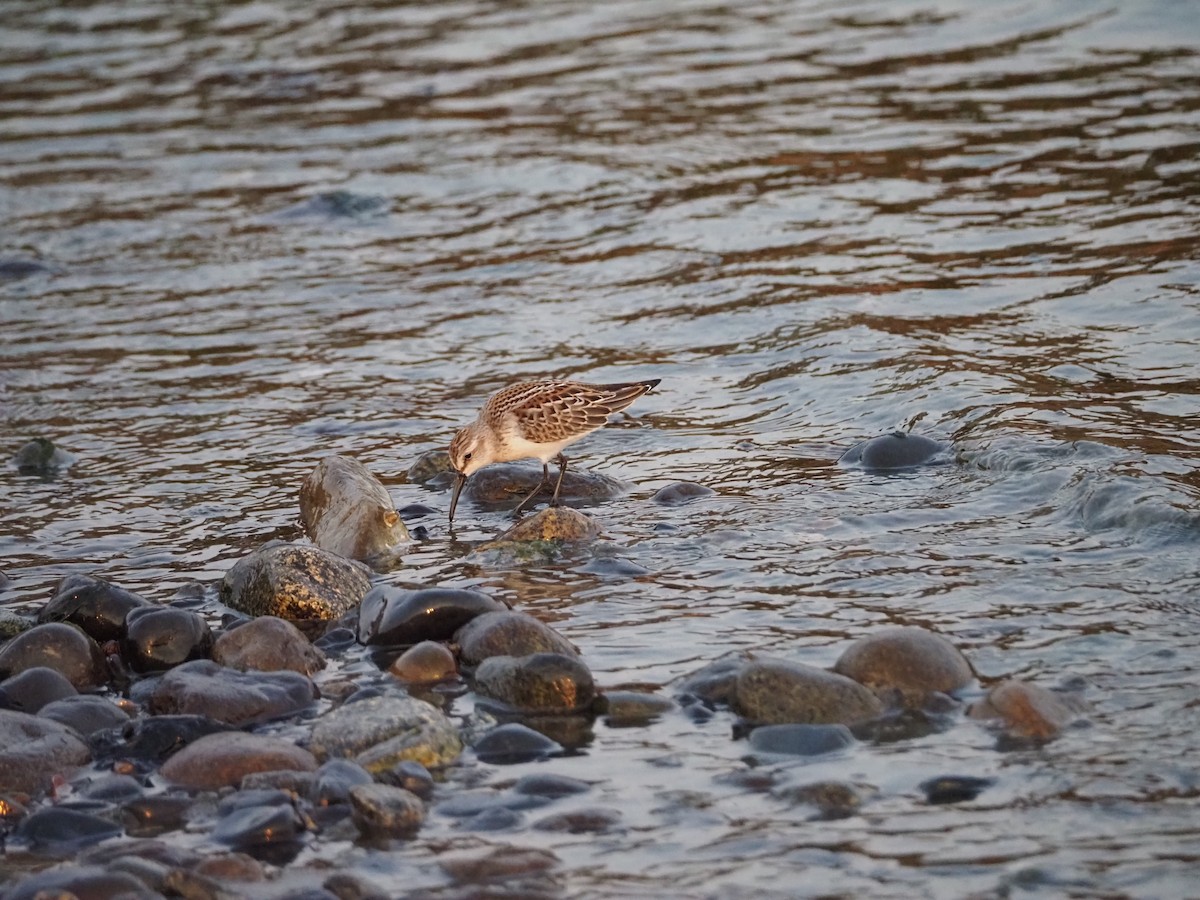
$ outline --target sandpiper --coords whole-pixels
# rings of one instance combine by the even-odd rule
[[[460,493],[468,477],[490,463],[536,458],[543,462],[543,478],[534,491],[516,507],[513,514],[519,514],[539,493],[550,480],[548,462],[555,457],[560,468],[551,503],[556,505],[568,462],[561,450],[607,424],[608,415],[622,410],[660,383],[660,379],[616,384],[590,384],[567,381],[538,381],[517,383],[499,391],[489,398],[474,421],[457,432],[449,447],[450,460],[456,476],[448,517],[452,523]]]

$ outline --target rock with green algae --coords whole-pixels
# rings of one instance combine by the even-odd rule
[[[385,695],[367,698],[342,705],[316,720],[308,747],[320,761],[339,757],[352,759],[373,775],[387,772],[406,759],[430,768],[442,767],[456,759],[462,751],[462,741],[451,720],[433,705],[407,696]]]

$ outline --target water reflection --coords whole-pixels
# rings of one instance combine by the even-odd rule
[[[0,417],[9,450],[44,435],[79,458],[56,480],[1,474],[0,549],[9,605],[37,606],[66,573],[98,573],[158,601],[196,580],[208,585],[261,540],[294,533],[298,484],[325,453],[354,455],[387,480],[397,504],[446,502],[401,477],[418,453],[443,445],[487,393],[512,380],[555,374],[604,380],[665,379],[633,417],[581,444],[580,463],[636,483],[632,495],[598,510],[612,552],[649,574],[599,578],[582,560],[516,571],[465,563],[466,544],[494,536],[504,517],[472,510],[451,542],[436,521],[402,574],[415,582],[479,585],[548,619],[577,641],[601,683],[667,684],[710,660],[747,649],[828,665],[846,642],[883,623],[922,624],[953,636],[983,675],[1089,682],[1093,726],[1038,753],[998,753],[976,724],[783,774],[799,781],[855,776],[880,789],[867,815],[815,826],[784,801],[719,781],[742,764],[727,721],[669,717],[645,730],[598,729],[584,765],[628,811],[628,832],[603,838],[611,854],[598,866],[593,845],[548,837],[575,892],[758,893],[815,872],[828,891],[858,895],[1018,890],[1179,895],[1195,826],[1170,798],[1195,794],[1184,765],[1195,723],[1187,664],[1195,650],[1198,413],[1197,32],[1189,5],[1147,0],[1099,10],[1065,2],[1015,8],[971,2],[754,3],[463,3],[449,4],[20,4],[0,34],[6,234],[0,242]],[[959,464],[895,477],[838,468],[844,448],[899,426],[955,442]],[[924,807],[916,784],[949,771],[1000,777],[1000,786],[967,807]],[[647,503],[655,490],[675,480],[702,481],[719,495],[674,509]]]

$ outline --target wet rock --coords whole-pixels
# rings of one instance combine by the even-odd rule
[[[510,879],[543,872],[555,868],[558,864],[558,859],[551,851],[511,846],[495,846],[481,854],[475,851],[459,855],[443,855],[438,858],[438,863],[447,874],[457,881],[475,883]]]
[[[1051,740],[1080,715],[1080,704],[1072,697],[1056,694],[1036,685],[1017,680],[1010,680],[994,686],[983,700],[969,707],[968,714],[971,718],[999,720],[1006,733],[1013,737],[1042,741]]]
[[[375,218],[384,215],[388,212],[390,204],[386,197],[360,194],[345,190],[337,190],[318,194],[280,213],[283,218],[363,219]],[[294,94],[296,89],[290,86],[285,89],[288,95]],[[295,76],[291,75],[288,83],[295,82]],[[272,87],[270,92],[277,92],[277,87]]]
[[[436,814],[470,822],[476,820],[482,815],[500,810],[516,811],[541,807],[550,802],[550,798],[493,789],[484,789],[460,793],[438,804],[435,810]]]
[[[535,822],[532,827],[537,830],[573,834],[606,834],[620,829],[620,812],[607,809],[592,809],[565,812],[552,815]]]
[[[439,710],[430,704],[405,696],[383,695],[347,703],[317,719],[310,740],[311,751],[322,761],[338,757],[350,758],[373,774],[389,770],[401,761],[411,760],[428,767],[440,767],[454,760],[462,751],[461,741],[451,721]]]
[[[607,579],[620,580],[636,578],[649,574],[651,570],[634,562],[619,557],[604,555],[598,555],[576,570]]]
[[[121,806],[121,822],[127,834],[132,837],[151,837],[183,828],[194,805],[194,799],[188,795],[176,794],[160,794],[132,799]]]
[[[787,661],[763,659],[751,661],[744,666],[737,677],[733,700],[734,709],[748,721],[760,724],[849,724],[881,713],[882,704],[869,690],[848,678],[813,667]]]
[[[504,604],[481,592],[463,589],[428,588],[416,590],[407,590],[388,585],[378,585],[365,596],[359,611],[358,641],[366,645],[399,646],[412,645],[424,641],[450,640],[460,628],[484,613],[507,610]]]
[[[224,633],[215,642],[212,649],[212,659],[220,665],[241,671],[295,671],[308,677],[326,666],[326,655],[315,647],[295,625],[274,616],[261,616]]]
[[[513,793],[553,799],[585,793],[591,790],[591,785],[585,781],[560,775],[539,773],[527,775],[520,778],[512,787]]]
[[[392,894],[360,875],[350,872],[343,871],[334,873],[324,880],[322,887],[328,891],[338,900],[391,900]]]
[[[738,676],[747,664],[745,659],[738,657],[727,657],[710,663],[683,679],[678,686],[678,694],[684,706],[691,705],[691,700],[697,700],[710,707],[725,706],[732,706]]]
[[[53,444],[50,440],[43,438],[35,438],[21,447],[11,461],[20,474],[49,477],[70,466],[76,460],[73,455]]]
[[[300,493],[300,512],[305,531],[316,546],[345,558],[366,560],[383,555],[411,538],[385,487],[364,465],[353,459],[340,456],[328,456],[305,478]]]
[[[205,856],[191,867],[198,875],[223,881],[254,883],[266,881],[267,874],[260,862],[252,857],[242,853],[233,852]]]
[[[363,835],[369,837],[381,837],[410,836],[420,827],[425,817],[425,806],[422,800],[414,794],[402,788],[383,784],[371,783],[358,785],[352,788],[349,795],[354,824]]]
[[[161,775],[168,781],[185,788],[200,790],[215,790],[222,787],[238,785],[245,776],[253,772],[280,770],[310,771],[317,769],[317,761],[308,751],[285,739],[240,732],[228,732],[208,735],[197,739],[170,757],[161,768]]]
[[[79,691],[93,690],[104,685],[108,678],[107,666],[99,645],[79,628],[61,623],[49,623],[36,626],[16,636],[0,649],[0,678],[6,678],[34,667],[48,667],[62,674]]]
[[[83,848],[121,834],[122,828],[110,820],[78,810],[62,807],[47,807],[34,812],[19,824],[14,836],[19,842],[27,844],[34,853],[58,856],[71,856]]]
[[[9,609],[0,607],[0,642],[6,641],[33,627],[34,622],[30,619],[16,613]]]
[[[995,783],[994,779],[969,776],[960,776],[950,775],[937,777],[921,783],[919,787],[925,794],[927,802],[932,805],[938,805],[964,802],[972,800]]]
[[[816,807],[818,819],[831,820],[847,818],[858,813],[864,803],[878,794],[877,790],[870,786],[834,781],[822,781],[803,785],[790,785],[773,790],[771,795],[788,802]]]
[[[899,709],[888,711],[879,716],[856,723],[850,728],[858,740],[880,744],[919,739],[945,730],[953,723],[949,716],[938,716],[921,709]]]
[[[756,727],[750,735],[749,744],[757,753],[768,755],[815,756],[842,750],[854,744],[856,739],[845,725],[835,724],[818,725],[808,724],[783,724]]]
[[[283,790],[298,796],[310,796],[316,780],[315,772],[294,770],[271,770],[273,771],[253,772],[243,778],[239,786],[242,791],[257,790]]]
[[[316,688],[308,677],[291,671],[271,672],[241,672],[223,667],[209,660],[198,660],[181,665],[162,676],[150,696],[149,707],[154,714],[199,715],[241,727],[291,715],[309,707],[317,696]]]
[[[35,260],[16,257],[0,259],[0,281],[15,281],[41,274],[49,273],[54,270],[44,264]]]
[[[59,582],[55,596],[38,612],[38,621],[42,623],[62,621],[78,626],[99,643],[121,638],[126,617],[131,610],[152,606],[148,601],[138,595],[103,580],[82,575],[70,575]]]
[[[49,703],[38,711],[38,717],[58,722],[73,729],[85,738],[103,730],[122,726],[129,721],[129,716],[123,709],[107,699],[96,695],[74,695]]]
[[[131,776],[122,774],[109,773],[100,775],[78,788],[77,797],[81,797],[120,804],[141,797],[144,792],[140,783]]]
[[[108,871],[99,866],[84,866],[70,865],[65,867],[46,870],[29,876],[5,888],[2,900],[65,900],[70,897],[79,900],[107,900],[124,897],[137,898],[145,896],[146,886],[141,880],[128,873]]]
[[[601,694],[599,710],[605,717],[605,723],[611,727],[632,727],[648,725],[656,721],[664,714],[676,708],[676,704],[667,698],[648,693],[629,691],[608,691]]]
[[[679,506],[697,499],[715,495],[715,491],[707,486],[693,482],[676,482],[660,489],[652,496],[651,501],[658,504],[668,506]]]
[[[351,790],[356,786],[374,783],[373,776],[355,762],[343,758],[336,758],[325,761],[318,769],[308,796],[316,808],[321,809],[348,804]]]
[[[74,731],[60,723],[19,712],[0,710],[0,793],[14,792],[36,794],[46,790],[50,787],[53,776],[71,772],[91,759],[90,751]]]
[[[316,547],[271,542],[239,561],[226,573],[220,588],[220,600],[233,609],[254,616],[270,615],[292,620],[330,620],[338,618],[358,605],[370,588],[369,570],[363,564],[347,560]]]
[[[472,748],[480,761],[495,764],[512,764],[529,762],[559,754],[564,750],[563,746],[529,727],[519,723],[507,723],[491,729],[475,741]]]
[[[858,444],[847,451],[840,457],[839,464],[853,465],[872,470],[886,470],[910,468],[931,463],[948,448],[947,444],[919,435],[897,431],[879,436]]]
[[[435,782],[429,771],[419,763],[409,760],[403,760],[389,769],[378,773],[378,780],[383,783],[403,788],[415,794],[423,800],[428,800],[433,795],[435,788]]]
[[[205,620],[194,612],[172,607],[145,606],[131,610],[126,617],[122,639],[122,655],[134,671],[141,673],[163,671],[188,661],[207,658],[212,648],[213,636]]]
[[[201,737],[231,731],[231,726],[200,715],[158,715],[124,722],[118,727],[94,732],[88,740],[96,760],[107,761],[120,759],[144,762],[155,768],[164,760]]]
[[[575,656],[551,653],[538,653],[522,657],[492,656],[482,661],[476,669],[473,677],[475,692],[482,697],[497,701],[511,709],[527,713],[568,713],[590,708],[595,697],[594,680],[588,668]]]
[[[213,840],[231,847],[253,854],[265,845],[297,842],[308,832],[306,821],[297,810],[289,793],[278,790],[247,791],[243,790],[223,800],[218,807],[217,818],[211,835]]]
[[[528,614],[507,610],[480,615],[458,631],[454,636],[462,663],[467,666],[475,666],[490,656],[524,656],[535,653],[549,652],[572,656],[578,655],[572,644],[556,631]]]
[[[599,536],[600,528],[592,518],[567,506],[559,506],[543,509],[518,521],[493,542],[481,549],[507,542],[584,542]]]
[[[526,497],[544,479],[542,466],[523,463],[500,463],[488,466],[472,475],[463,490],[463,497],[487,508],[500,508],[514,506]],[[627,485],[615,479],[569,466],[564,477],[560,492],[560,501],[600,502],[618,497],[626,491]],[[557,474],[552,465],[550,483],[540,490],[539,498],[551,499]]]
[[[958,649],[943,636],[919,627],[887,628],[855,641],[840,657],[834,667],[834,671],[877,691],[897,695],[907,705],[919,705],[927,695],[937,692],[951,693],[972,683],[974,676],[969,663]]]
[[[35,714],[48,704],[77,694],[75,688],[63,675],[52,669],[44,667],[34,667],[25,670],[0,682],[0,708]]]
[[[413,684],[427,684],[447,680],[457,676],[457,666],[453,654],[442,644],[432,641],[422,641],[406,651],[388,667],[388,672],[401,681]]]
[[[409,484],[426,484],[443,474],[451,472],[452,468],[448,452],[443,449],[423,452],[414,462],[407,471],[406,478]]]

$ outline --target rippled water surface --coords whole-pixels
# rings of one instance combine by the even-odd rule
[[[464,505],[452,537],[440,512],[392,581],[477,585],[553,623],[578,645],[602,686],[658,686],[741,649],[828,666],[852,640],[888,624],[918,624],[944,632],[968,654],[985,685],[1004,676],[1087,687],[1088,724],[1041,748],[1003,750],[979,723],[782,769],[783,781],[854,780],[879,790],[860,814],[836,822],[721,778],[745,767],[727,713],[702,724],[676,713],[647,728],[597,727],[582,753],[538,768],[598,781],[592,802],[621,812],[621,827],[605,835],[465,835],[435,815],[407,849],[362,858],[363,869],[393,890],[446,883],[434,860],[445,847],[507,842],[553,849],[566,896],[1186,896],[1195,892],[1200,701],[1200,21],[1193,3],[775,2],[312,3],[8,3],[0,36],[0,417],[6,457],[32,436],[49,437],[78,460],[56,479],[0,472],[0,565],[11,581],[0,602],[36,609],[68,572],[95,573],[161,602],[196,580],[212,591],[226,569],[266,538],[296,536],[298,484],[323,454],[354,455],[385,480],[398,507],[420,501],[445,511],[449,497],[404,482],[419,453],[443,446],[489,392],[516,379],[556,375],[603,381],[662,378],[661,389],[575,449],[576,462],[633,483],[629,496],[594,509],[607,538],[597,550],[649,569],[642,577],[590,575],[591,550],[531,569],[487,568],[465,558],[508,519]],[[897,427],[954,442],[954,463],[887,477],[835,464],[852,443]],[[997,783],[973,802],[930,807],[917,785],[943,773],[992,777]],[[678,479],[706,483],[718,495],[673,509],[647,502],[653,491]],[[538,767],[478,768],[486,784]]]

